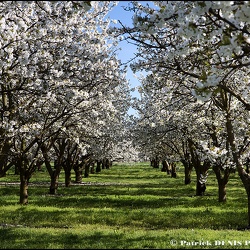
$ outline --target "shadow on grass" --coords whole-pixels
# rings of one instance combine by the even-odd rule
[[[5,229],[0,229],[0,234],[1,248],[10,248],[10,241],[12,242],[11,247],[13,249],[77,249],[131,249],[152,248],[156,248],[156,238],[152,236],[148,235],[142,235],[140,236],[132,235],[128,237],[129,233],[117,232],[106,232],[108,233],[97,231],[82,233],[82,234],[71,232],[68,230],[61,231],[56,234],[46,233],[38,231],[30,235],[28,230],[23,229],[19,230]],[[158,236],[157,239],[163,242],[166,238],[166,236]],[[166,244],[167,246],[167,239]]]
[[[202,249],[246,249],[244,245],[240,246],[220,245],[213,244],[214,242],[224,238],[227,232],[223,233],[219,232],[215,235],[210,235],[211,231],[207,234],[206,230],[196,231],[189,230],[189,233],[183,235],[183,231],[179,230],[154,232],[153,230],[143,231],[131,229],[122,229],[120,230],[116,228],[105,230],[92,229],[84,230],[80,232],[75,230],[67,229],[56,229],[52,231],[45,229],[33,230],[31,234],[29,229],[22,228],[20,229],[0,229],[0,234],[1,248],[6,249]],[[209,245],[200,246],[202,245],[181,244],[181,241],[186,241],[195,242],[205,241],[210,242],[211,246]],[[241,234],[231,231],[228,239],[240,239]]]
[[[116,176],[113,172],[107,171],[103,173],[102,178],[95,177],[93,182],[97,182],[106,178],[106,182],[113,182],[117,184],[120,181],[125,181],[124,185],[94,185],[87,185],[66,187],[60,186],[58,190],[58,195],[48,195],[49,186],[29,187],[29,205],[25,207],[13,206],[12,210],[7,209],[0,211],[0,217],[4,223],[18,224],[33,227],[47,227],[60,228],[73,227],[77,225],[90,224],[117,226],[122,225],[148,229],[193,228],[228,229],[235,228],[247,221],[247,212],[246,214],[247,202],[244,191],[238,189],[239,183],[235,177],[230,183],[232,189],[228,189],[228,203],[218,203],[218,198],[216,180],[211,181],[211,189],[208,184],[205,196],[201,197],[195,196],[195,182],[190,185],[183,185],[183,178],[170,178],[163,173],[156,172],[154,175],[133,169],[133,175],[122,175],[119,169]],[[4,186],[0,188],[0,204],[3,206],[16,205],[19,199],[18,195],[19,187],[12,187]],[[149,171],[160,171],[157,169],[150,169]],[[59,248],[65,248],[60,242]],[[146,176],[138,176],[140,172]],[[90,178],[83,181],[93,180]]]
[[[4,218],[4,223],[15,225],[20,225],[30,227],[69,228],[78,225],[92,224],[114,226],[129,226],[148,229],[192,228],[227,229],[235,229],[240,225],[244,225],[244,222],[247,221],[247,214],[242,210],[235,212],[233,206],[227,206],[227,204],[215,205],[207,203],[199,206],[191,206],[191,202],[183,199],[164,198],[166,199],[157,199],[148,201],[130,199],[119,201],[120,199],[104,201],[97,200],[96,206],[92,199],[89,206],[85,206],[80,200],[77,208],[72,200],[68,200],[64,201],[63,206],[60,206],[61,199],[58,204],[54,204],[48,207],[41,204],[34,207],[23,206],[12,210],[7,209],[0,212],[0,217]]]

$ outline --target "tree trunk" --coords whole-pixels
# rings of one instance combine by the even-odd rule
[[[167,170],[167,165],[166,160],[162,160],[162,167],[161,172],[166,172]]]
[[[27,203],[28,205],[28,186],[29,180],[31,176],[28,172],[28,166],[27,168],[28,163],[28,159],[23,155],[21,153],[17,159],[16,164],[18,171],[19,169],[20,183],[20,204],[26,205]],[[20,148],[22,152],[24,151],[26,146],[26,142],[25,139],[22,139],[21,142],[21,148]]]
[[[162,167],[161,171],[164,172],[166,172],[168,175],[171,174],[171,167],[167,160],[163,160],[162,163]]]
[[[65,172],[65,186],[68,187],[70,186],[71,182],[71,171],[68,169],[66,169]]]
[[[54,170],[51,176],[51,180],[50,191],[49,193],[53,195],[57,194],[58,186],[59,175],[56,170]]]
[[[84,177],[87,178],[89,177],[89,172],[90,166],[88,162],[85,166]]]
[[[16,163],[16,167],[19,169],[20,183],[20,198],[19,203],[23,205],[29,204],[28,203],[28,187],[29,179],[27,174],[26,173],[26,168],[24,160],[23,160],[21,156],[17,161]]]
[[[197,175],[196,188],[196,195],[199,196],[203,196],[205,192],[206,188],[206,183],[202,183],[201,184],[199,175]]]
[[[172,178],[176,178],[177,177],[176,168],[176,164],[177,163],[173,162],[171,164],[171,176]]]
[[[246,171],[241,161],[239,152],[236,146],[235,138],[234,133],[232,122],[232,119],[228,113],[227,118],[226,124],[227,132],[227,137],[232,151],[233,159],[236,165],[238,173],[241,179],[246,191],[248,200],[248,224],[247,229],[250,229],[250,176]]]
[[[20,173],[19,166],[17,165],[15,165],[15,170],[14,175],[20,175]]]
[[[0,153],[0,176],[2,177],[6,176],[6,171],[7,173],[8,167],[6,170],[6,167],[8,163],[9,159],[8,158],[9,153],[12,146],[12,145],[11,141],[7,140],[3,143]],[[0,129],[0,138],[4,138],[4,130],[2,129]]]
[[[249,175],[250,171],[250,158],[248,157],[247,156],[245,164],[246,168],[246,171]]]
[[[20,204],[24,205],[28,204],[28,185],[29,181],[28,178],[24,178],[26,177],[20,174]]]
[[[38,171],[42,171],[42,166],[43,162],[38,162],[37,165],[37,169]]]
[[[97,164],[96,169],[96,173],[101,172],[101,161],[99,160],[96,161]]]
[[[189,168],[189,166],[185,166],[185,173],[184,184],[187,185],[191,183],[191,175],[192,169]]]
[[[199,196],[204,196],[206,188],[206,183],[202,183],[198,180],[197,179],[196,188],[196,195]]]
[[[226,202],[226,183],[225,185],[224,181],[222,181],[218,183],[219,191],[218,190],[219,194],[219,202]]]
[[[75,179],[76,183],[81,183],[82,181],[82,173],[83,173],[82,169],[75,169]]]
[[[184,167],[184,171],[185,175],[184,180],[184,184],[187,185],[191,183],[191,175],[193,166],[188,160],[184,159],[181,160],[181,161]]]
[[[206,184],[207,172],[210,166],[210,162],[205,160],[202,165],[200,162],[199,160],[197,167],[196,165],[195,167],[197,179],[196,184],[196,195],[199,196],[203,196],[205,192],[206,188]]]
[[[213,169],[216,175],[216,177],[218,184],[218,201],[221,202],[226,202],[226,186],[228,182],[230,174],[230,169],[226,168],[225,171],[222,166],[217,164],[213,166]]]
[[[49,194],[56,194],[57,192],[58,186],[58,182],[59,176],[61,169],[62,166],[61,161],[62,161],[62,157],[54,161],[54,168],[52,168],[51,161],[48,154],[50,146],[48,142],[48,146],[44,143],[40,143],[41,150],[44,158],[45,165],[47,169],[50,176],[51,181],[50,184]]]
[[[94,163],[91,163],[90,171],[92,175],[93,174],[95,173],[95,167]]]
[[[81,183],[82,181],[83,166],[83,162],[79,163],[79,160],[78,160],[74,163],[73,168],[73,169],[75,173],[75,182],[77,183]]]
[[[193,141],[190,139],[188,139],[189,148],[190,150],[191,162],[195,169],[196,175],[196,195],[199,196],[203,196],[205,192],[206,188],[206,182],[205,178],[208,170],[210,166],[210,162],[205,160],[203,164],[201,164],[201,161],[199,157],[196,153],[196,148]]]
[[[105,169],[106,167],[106,162],[104,158],[102,161],[102,169]]]
[[[110,164],[111,166],[110,161],[109,159],[106,159],[105,166],[106,164],[106,169],[110,169]]]
[[[158,161],[157,156],[154,160],[153,158],[153,168],[159,168],[159,159]]]

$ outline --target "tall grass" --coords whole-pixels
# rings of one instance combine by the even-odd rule
[[[250,235],[248,231],[241,231],[236,229],[246,226],[247,220],[247,195],[237,174],[232,174],[227,187],[227,203],[218,203],[218,191],[216,178],[211,170],[209,174],[205,195],[201,197],[195,196],[195,174],[193,173],[191,185],[184,185],[184,170],[181,165],[177,170],[177,178],[172,178],[161,170],[150,167],[149,162],[144,163],[126,164],[116,163],[109,169],[103,169],[100,173],[90,174],[90,178],[84,178],[82,184],[73,184],[69,187],[64,186],[64,172],[60,177],[60,183],[57,195],[49,195],[49,176],[45,168],[37,173],[30,179],[29,194],[29,205],[19,205],[19,184],[19,178],[10,170],[5,177],[0,179],[0,248],[17,249],[60,249],[64,248],[71,249],[164,249],[205,248],[209,249],[224,248],[239,248],[244,249],[250,247]]]

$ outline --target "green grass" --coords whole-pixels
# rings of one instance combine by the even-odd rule
[[[237,174],[232,174],[227,187],[227,203],[218,203],[218,193],[217,182],[211,170],[209,174],[205,196],[201,197],[195,196],[196,179],[194,171],[191,184],[184,186],[184,170],[180,165],[177,171],[177,178],[173,178],[157,169],[152,168],[147,163],[123,164],[115,164],[109,169],[102,169],[101,173],[91,174],[89,178],[84,178],[82,185],[76,185],[73,181],[70,187],[64,187],[64,172],[60,174],[58,195],[48,195],[50,180],[45,168],[34,175],[31,179],[28,191],[29,195],[29,205],[19,205],[19,185],[14,185],[13,182],[19,182],[19,177],[13,174],[13,170],[9,171],[6,176],[0,179],[0,248],[13,249],[146,249],[162,249],[207,248],[244,249],[250,247],[249,231],[236,230],[247,225],[247,195]],[[74,175],[72,171],[72,180],[74,180]]]

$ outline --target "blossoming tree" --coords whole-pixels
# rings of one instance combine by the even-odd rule
[[[113,116],[125,112],[128,108],[127,94],[121,92],[128,87],[123,72],[119,67],[120,63],[115,55],[116,41],[108,34],[109,20],[104,18],[108,12],[117,2],[95,2],[75,1],[32,1],[30,2],[0,2],[1,16],[0,25],[1,47],[0,51],[1,61],[0,69],[1,79],[1,160],[0,167],[2,176],[13,165],[17,166],[20,173],[20,203],[24,204],[28,203],[28,182],[38,165],[45,163],[51,178],[50,192],[55,194],[57,187],[57,182],[61,168],[65,163],[66,148],[79,157],[85,154],[91,146],[91,138],[103,136],[101,130],[106,129],[106,120],[110,125]],[[54,166],[50,163],[57,162]]]
[[[210,140],[205,141],[201,138],[197,141],[197,145],[191,144],[196,153],[202,152],[202,158],[208,160],[217,169],[235,166],[246,190],[248,198],[248,205],[250,201],[250,178],[244,167],[243,163],[248,154],[248,130],[249,94],[249,60],[250,46],[249,19],[249,2],[227,1],[223,2],[203,1],[192,2],[180,1],[154,1],[155,8],[134,1],[130,11],[135,11],[133,28],[123,26],[119,31],[126,35],[127,40],[138,45],[138,59],[131,67],[135,71],[143,69],[149,72],[155,80],[154,82],[160,83],[164,86],[170,84],[173,90],[170,95],[175,92],[180,97],[188,99],[191,93],[198,105],[203,102],[208,108],[209,116],[205,117],[203,123],[209,133]],[[218,127],[212,124],[211,114],[216,118],[220,117]],[[155,93],[156,87],[152,84],[146,91]],[[217,133],[220,127],[224,128],[222,133]],[[248,213],[249,217],[248,225],[250,225],[250,205]],[[227,172],[224,177],[216,177],[227,180]],[[206,131],[201,128],[202,133]]]

